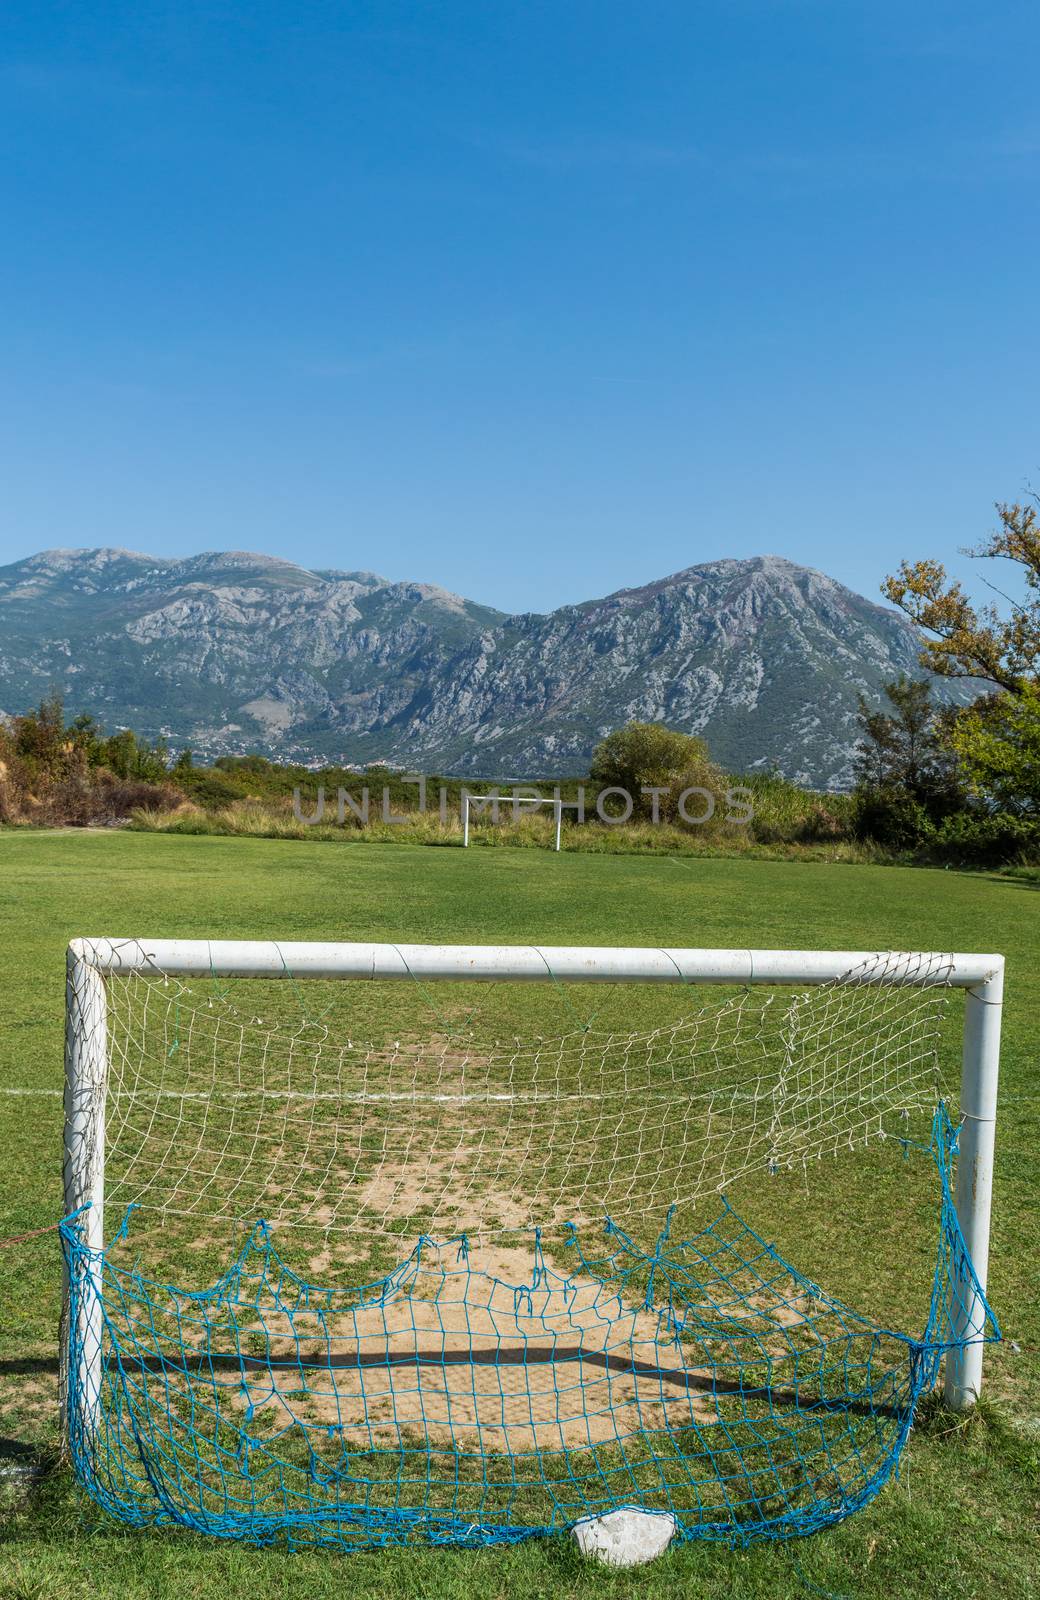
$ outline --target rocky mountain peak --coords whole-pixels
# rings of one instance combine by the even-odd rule
[[[58,688],[71,711],[90,710],[110,727],[128,726],[208,755],[257,751],[285,759],[391,763],[467,775],[551,776],[583,772],[598,738],[629,719],[656,720],[705,736],[715,757],[734,771],[776,766],[790,777],[822,787],[842,787],[851,781],[858,695],[876,699],[885,680],[917,670],[918,640],[904,618],[820,573],[775,555],[697,563],[653,582],[543,614],[507,615],[427,582],[392,581],[366,570],[310,569],[280,558],[243,551],[208,551],[179,561],[115,549],[52,549],[0,570],[0,710],[18,712]]]

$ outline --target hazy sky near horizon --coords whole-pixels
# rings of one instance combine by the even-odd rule
[[[902,555],[950,556],[994,525],[992,506],[1040,480],[1037,337],[1040,18],[1033,0],[922,0],[371,0],[210,0],[9,0],[0,19],[0,562],[50,546],[117,544],[168,556],[229,547],[437,582],[505,610],[538,610],[647,581],[699,561],[772,552],[821,568],[872,597]]]

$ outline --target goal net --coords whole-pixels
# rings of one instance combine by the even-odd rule
[[[876,1494],[898,1462],[918,1401],[940,1369],[997,1332],[954,1205],[951,1171],[959,1134],[945,1067],[948,1007],[960,957],[897,954],[858,960],[823,983],[690,987],[712,975],[698,952],[644,952],[656,982],[572,985],[609,952],[486,952],[485,985],[471,983],[472,950],[424,975],[422,947],[371,947],[393,979],[362,983],[310,975],[304,948],[203,946],[164,963],[162,946],[84,946],[70,967],[65,1223],[68,1440],[79,1477],[103,1506],[132,1523],[176,1522],[217,1535],[352,1547],[416,1538],[480,1544],[557,1529],[626,1504],[671,1514],[680,1535],[742,1541],[807,1532],[842,1518]]]

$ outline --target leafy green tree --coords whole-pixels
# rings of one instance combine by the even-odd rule
[[[960,712],[951,726],[951,742],[960,758],[971,792],[1008,816],[1040,819],[1040,683],[1026,684],[1018,693],[992,696]]]
[[[139,741],[132,729],[123,729],[105,741],[101,747],[101,757],[103,764],[119,777],[157,783],[165,781],[168,775],[168,754],[164,741],[160,740],[152,747],[144,740]]]
[[[863,788],[900,790],[922,804],[947,809],[960,798],[956,756],[950,748],[948,718],[934,705],[930,686],[926,680],[912,680],[904,674],[883,687],[890,711],[872,710],[860,695],[861,738],[857,753],[857,784]]]
[[[69,749],[65,734],[63,701],[59,694],[55,693],[46,697],[38,708],[14,719],[14,749],[24,761],[30,773],[54,773],[66,765]]]
[[[76,748],[82,752],[91,766],[100,765],[103,739],[103,729],[94,716],[88,713],[81,713],[74,718],[67,731]]]
[[[911,848],[927,836],[936,823],[963,807],[966,796],[959,776],[957,756],[950,743],[949,716],[934,705],[929,682],[901,677],[883,687],[889,710],[872,709],[860,696],[861,737],[857,752],[856,821],[859,833],[900,849]]]
[[[969,554],[979,559],[1010,562],[1022,573],[1026,598],[1019,603],[997,589],[1011,608],[1006,616],[993,604],[975,608],[957,582],[950,582],[942,563],[930,560],[902,564],[898,575],[887,578],[882,591],[928,634],[921,655],[922,663],[940,676],[972,678],[991,684],[993,692],[958,713],[949,726],[950,745],[959,757],[969,790],[993,809],[1012,815],[1040,815],[1040,496],[1034,493],[1027,504],[998,504],[999,528]]]
[[[633,798],[636,815],[651,816],[653,811],[653,797],[642,793],[645,788],[667,791],[666,810],[670,810],[682,788],[696,785],[718,791],[724,782],[722,771],[711,761],[705,742],[698,737],[672,730],[659,723],[631,722],[607,736],[595,749],[590,768],[590,781],[601,788],[614,787],[623,789]]]

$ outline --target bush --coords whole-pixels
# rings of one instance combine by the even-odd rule
[[[806,790],[774,773],[745,775],[733,781],[733,785],[750,791],[753,814],[748,830],[754,841],[763,844],[821,844],[851,842],[856,836],[853,824],[854,804],[851,795]]]
[[[151,783],[140,780],[115,778],[105,773],[99,786],[98,807],[105,812],[105,820],[126,820],[136,811],[159,812],[168,809],[179,802],[181,797],[172,785]]]
[[[652,816],[653,798],[640,792],[645,786],[669,790],[663,798],[662,814],[670,819],[677,814],[678,798],[684,787],[703,787],[720,797],[725,785],[724,773],[711,761],[704,741],[696,737],[671,730],[662,724],[632,722],[603,739],[594,752],[590,768],[590,781],[597,788],[617,787],[624,790],[632,797],[635,817]]]
[[[897,851],[912,851],[933,836],[934,827],[923,805],[906,791],[894,788],[863,789],[857,791],[854,800],[853,825],[857,837],[879,843]]]
[[[0,726],[0,823],[57,826],[105,825],[127,820],[134,811],[163,809],[181,798],[169,783],[161,746],[149,747],[127,730],[106,741],[99,726],[88,716],[79,717],[67,728],[60,699],[52,696],[36,710]]]
[[[921,862],[992,867],[1040,859],[1040,819],[968,807],[937,819],[930,818],[924,806],[906,794],[891,790],[860,790],[854,797],[856,834],[859,838],[874,841]]]
[[[189,781],[182,781],[182,788],[192,801],[203,807],[216,807],[223,806],[243,798],[242,789],[213,772],[193,772]]]
[[[928,841],[928,853],[931,858],[948,861],[952,858],[960,864],[987,867],[1040,862],[1040,818],[1027,818],[1005,813],[963,812],[949,817],[934,828]]]
[[[13,824],[22,820],[26,807],[26,797],[23,773],[11,759],[11,751],[6,749],[7,759],[0,759],[0,824]]]
[[[724,797],[729,781],[724,773],[705,755],[702,759],[691,762],[675,777],[661,803],[661,818],[680,827],[696,826],[699,831],[713,831],[723,823],[727,808]],[[715,798],[714,813],[708,822],[700,824],[690,824],[679,813],[679,800],[686,789],[704,789]],[[706,805],[701,795],[695,795],[686,802],[686,811],[694,816],[702,815]],[[649,814],[649,801],[643,808],[643,814]]]

